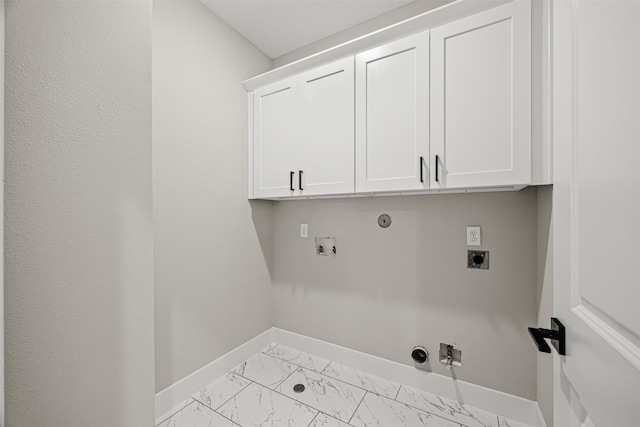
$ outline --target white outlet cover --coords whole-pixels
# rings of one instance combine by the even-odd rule
[[[308,237],[308,224],[300,224],[300,237],[304,238]]]
[[[468,226],[466,229],[467,242],[467,246],[481,246],[481,227],[479,226]]]

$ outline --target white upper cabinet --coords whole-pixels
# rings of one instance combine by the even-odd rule
[[[354,192],[354,64],[352,57],[303,73],[299,78],[299,153],[297,189],[300,195],[345,194]]]
[[[547,71],[543,24],[547,22],[529,0],[517,0],[487,9],[483,2],[453,2],[450,7],[475,10],[454,22],[444,7],[440,23],[411,29],[431,28],[371,49],[372,43],[355,50],[356,55],[308,70],[299,62],[290,65],[299,72],[295,76],[264,86],[255,85],[256,78],[265,83],[268,75],[283,76],[282,68],[252,79],[252,114],[250,198],[278,198],[383,193],[453,192],[469,189],[518,189],[533,183],[551,183],[551,177],[544,174],[549,168],[550,141],[543,126],[548,117],[548,93],[545,101],[543,88]],[[316,65],[323,55],[335,55],[332,49],[306,60]],[[532,144],[532,110],[535,118],[534,139]],[[532,15],[535,32],[532,38]],[[390,38],[398,34],[390,30]]]
[[[298,97],[297,78],[292,78],[263,87],[254,91],[253,98],[253,184],[254,198],[284,197],[293,195],[294,176],[297,172],[298,150]]]
[[[424,32],[366,51],[356,56],[356,192],[423,190],[429,188],[428,170],[429,148],[429,32]]]
[[[523,1],[515,1],[431,30],[431,188],[463,188],[531,184],[531,3]]]
[[[314,69],[295,77],[255,90],[253,96],[253,198],[272,198],[354,193],[354,66],[352,57]]]

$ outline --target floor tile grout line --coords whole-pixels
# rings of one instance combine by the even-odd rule
[[[292,398],[266,386],[241,375],[235,374],[251,382],[241,390],[239,391],[232,397],[226,401],[221,405],[217,408],[219,409],[223,406],[230,401],[241,392],[248,388],[251,384],[256,384],[270,391],[280,395],[292,401],[306,406],[314,410],[318,413],[321,411],[304,403],[298,401]],[[233,422],[238,425],[231,419],[225,416],[216,410],[213,411],[218,414]],[[206,405],[208,408],[211,408]]]
[[[402,385],[400,385],[397,392],[396,393],[394,400],[397,401],[398,401],[397,399],[399,395],[401,388],[402,390]]]
[[[459,421],[448,418],[438,414],[398,400],[397,398],[403,385],[398,383],[399,386],[394,399],[390,397],[347,381],[336,378],[329,375],[324,372],[334,362],[332,361],[320,372],[318,372],[302,367],[302,369],[306,369],[312,372],[315,372],[330,379],[335,380],[350,385],[366,392],[374,394],[397,402],[419,411],[430,414],[445,420],[455,423],[459,423]],[[360,372],[395,383],[393,381],[364,372],[365,371],[360,371]],[[467,409],[465,405],[455,401],[455,400],[444,398],[459,405]],[[475,419],[482,424],[486,424],[484,422],[478,419],[471,413],[473,419]],[[358,370],[349,366],[342,365],[349,369]],[[436,395],[439,399],[443,396]],[[462,424],[460,424],[464,427],[468,427]]]
[[[310,408],[318,412],[315,417],[320,413],[326,414],[326,415],[339,421],[344,423],[346,422],[338,418],[330,415],[315,407],[300,401],[289,396],[283,393],[241,375],[236,373],[237,375],[250,381],[250,383],[237,393],[234,396],[234,397],[249,386],[254,383],[266,389],[282,396],[297,403],[301,404]],[[406,406],[412,409],[435,416],[450,422],[457,423],[462,427],[467,427],[467,426],[457,421],[451,420],[433,413],[416,407],[400,401],[396,401],[398,403]],[[391,400],[395,400],[377,393],[363,389],[365,393],[348,421],[345,423],[352,426],[351,421],[357,412],[359,408],[364,400],[367,394],[373,394],[383,398]],[[232,397],[223,404],[218,409],[232,399]],[[189,398],[199,403],[201,403],[197,399]],[[217,410],[213,411],[217,413],[222,416]],[[184,407],[191,405],[195,402],[191,402],[191,403]],[[209,406],[205,405],[207,408],[211,409]],[[300,367],[301,370],[306,368]],[[289,375],[289,377],[294,374],[293,373]],[[284,380],[279,384],[281,385]],[[310,370],[308,371],[315,372]],[[349,384],[344,382],[342,383]],[[341,382],[343,381],[337,380]],[[228,419],[230,418],[224,417]],[[167,420],[165,419],[163,422]]]
[[[356,407],[348,422],[347,423],[347,424],[351,424],[351,421],[357,412],[362,403],[369,392],[367,390],[363,396],[362,398]]]
[[[285,362],[298,367],[307,369],[312,371],[320,373],[321,372],[315,371],[304,366],[279,357],[277,357],[271,354],[265,353],[261,353],[272,358]],[[306,353],[300,352],[300,353],[310,355],[308,356],[317,357]],[[330,360],[327,366],[332,362]]]
[[[439,418],[455,423],[460,423],[459,420],[454,420],[407,403],[397,400],[401,387],[402,389],[403,384],[399,384],[398,392],[396,394],[396,398],[393,399],[374,391],[369,390],[363,387],[330,376],[324,373],[323,372],[334,362],[330,361],[324,369],[320,372],[305,367],[285,360],[270,354],[262,353],[274,359],[282,361],[298,367],[284,379],[276,385],[273,389],[267,386],[235,372],[234,373],[239,376],[275,392],[296,402],[303,403],[298,400],[294,399],[286,394],[276,391],[275,388],[279,387],[297,371],[302,369],[322,376],[359,389],[365,391],[365,397],[367,392],[400,403],[418,411],[430,414]],[[451,399],[445,398],[445,399],[462,406],[466,408],[464,405]],[[486,424],[478,419],[472,414],[472,418],[483,424]],[[301,353],[314,357],[316,356],[299,351]],[[320,410],[305,404],[307,406],[321,412]],[[280,344],[277,344],[270,348],[274,348]],[[439,399],[444,397],[436,395]],[[347,367],[347,368],[356,370],[355,368]],[[466,427],[465,425],[461,424],[459,425]],[[362,371],[363,373],[367,374],[366,372]],[[368,374],[374,376],[376,375],[370,374]],[[421,392],[421,390],[416,391]]]
[[[463,427],[468,427],[457,420],[452,420],[437,414],[417,407],[404,402],[402,402],[362,388],[357,386],[351,386],[356,387],[365,392],[352,415],[347,424],[351,425],[351,420],[364,400],[368,393],[370,393],[385,399],[388,399],[415,410],[426,413],[450,422],[459,424]],[[246,377],[235,372],[235,374],[249,381],[276,393],[293,401],[301,404],[306,406],[319,412],[326,413],[321,410],[313,406],[307,404],[291,397],[281,392],[271,388],[263,384]],[[336,379],[330,377],[305,368],[301,366],[300,368],[292,372],[285,380],[281,381],[277,387],[281,386],[287,379],[297,371],[301,369],[306,369],[306,370],[326,377],[332,379]],[[326,414],[342,422],[344,422],[339,418]],[[336,380],[345,384],[352,385],[344,381]],[[243,388],[243,390],[247,388],[250,384]],[[232,399],[232,398],[226,401],[225,404]],[[241,389],[236,395],[242,391]],[[190,399],[197,400],[192,398]]]
[[[285,378],[281,381],[280,382],[277,386],[274,387],[274,389],[282,386],[283,383],[290,378],[293,374],[301,369],[302,369],[302,367],[298,367],[300,368],[296,369],[292,372]]]
[[[334,362],[330,361],[329,362],[319,373],[323,374],[326,369]]]
[[[397,401],[388,397],[352,384],[345,381],[340,380],[330,377],[327,375],[318,373],[314,371],[307,369],[301,366],[300,369],[306,370],[317,374],[325,377],[359,389],[366,392],[362,399],[369,393],[388,399],[407,406],[411,408],[419,411],[425,413],[430,414],[439,418],[455,423],[459,423],[459,421],[450,419],[437,414],[417,407],[403,402]],[[287,397],[292,398],[282,393],[279,393]],[[282,385],[284,381],[279,384]]]
[[[349,382],[332,377],[326,374],[321,373],[310,370],[303,367],[301,367],[301,368],[325,377],[331,380],[334,380],[339,382],[359,389],[363,391],[378,395],[383,397],[390,398],[387,396],[385,396],[377,392],[373,391],[372,391],[361,386],[356,385]]]
[[[363,401],[367,393],[370,393],[396,402],[418,411],[432,415],[450,422],[457,423],[464,427],[468,427],[462,424],[457,420],[453,420],[434,413],[400,401],[395,400],[381,394],[373,392],[340,380],[335,379],[326,375],[317,373],[317,372],[301,367],[290,374],[286,379],[279,383],[278,387],[282,385],[282,383],[297,371],[301,369],[305,369],[316,374],[350,385],[364,391],[366,391],[360,403]],[[285,397],[294,401],[302,404],[316,410],[317,411],[322,412],[321,410],[293,398],[283,393],[269,387],[256,381],[252,380],[237,373],[234,373],[237,375]],[[356,408],[356,412],[360,405],[360,404]],[[333,417],[341,421],[339,418]],[[346,423],[350,425],[350,421]]]
[[[241,392],[251,385],[254,381],[247,379],[250,383],[244,386],[221,404],[215,408],[212,407],[203,402],[198,399],[194,398],[192,395],[192,399],[197,401],[207,407],[217,412],[219,408],[223,406],[234,398]],[[234,374],[238,376],[240,375],[236,374]]]
[[[344,424],[350,427],[354,427],[353,425],[347,422],[341,420],[334,416],[330,415],[325,412],[320,411],[320,413],[321,413],[328,417],[336,420],[343,424]]]
[[[230,418],[224,415],[219,412],[214,410],[213,412],[226,419],[233,423],[234,427],[235,426],[243,427],[238,423],[237,423]]]
[[[156,427],[163,423],[175,415],[183,410],[195,402],[190,402],[188,403],[179,409],[167,416],[161,421],[160,422],[155,424]],[[188,398],[187,401],[196,400],[191,397]]]
[[[256,384],[267,389],[268,390],[280,395],[288,399],[312,409],[319,412],[326,413],[315,407],[300,401],[274,389],[272,389],[256,381],[250,380],[249,378],[243,377],[244,378],[250,381],[252,381]],[[343,422],[345,421],[340,420],[342,419],[332,416],[331,417]]]
[[[402,401],[396,400],[397,402],[405,405],[417,410],[431,414],[438,417],[456,423],[460,423],[464,427],[469,427],[456,420],[452,420],[436,413],[423,409],[411,404]],[[487,424],[480,419],[479,419],[472,413],[468,409],[465,404],[460,403],[442,396],[433,394],[434,393],[424,392],[430,394],[431,394],[441,399],[451,400],[449,401],[456,403],[461,406],[466,410],[470,412],[471,418],[477,421],[484,426]],[[498,417],[499,415],[486,410],[485,412],[489,412]],[[481,410],[481,409],[473,407],[472,408]],[[422,393],[421,389],[417,391]],[[377,394],[382,397],[387,397],[381,395]],[[402,388],[405,385],[401,385]]]
[[[196,399],[194,399],[196,402],[201,403],[201,404],[209,409],[210,409],[216,414],[228,420],[233,423],[233,425],[241,427],[240,424],[237,423],[230,418],[221,413],[216,410],[213,409],[207,405],[201,402]],[[243,389],[243,391],[245,387],[246,388],[245,386]]]
[[[403,384],[398,384],[399,386],[395,397],[391,398],[378,392],[371,390],[344,380],[333,377],[325,373],[326,369],[334,363],[334,361],[330,361],[321,371],[317,371],[281,358],[275,356],[271,354],[264,353],[264,354],[276,359],[289,363],[303,369],[322,375],[326,377],[352,386],[379,396],[391,399],[404,404],[420,411],[429,413],[444,419],[451,421],[453,421],[445,417],[438,415],[435,413],[425,410],[413,405],[402,402],[397,400],[400,390],[403,386]],[[359,371],[359,372],[394,383],[394,382],[385,378],[374,375],[364,371]],[[292,349],[302,354],[312,357],[317,357],[317,356],[298,350]],[[290,348],[277,343],[268,349],[269,350],[278,346]],[[356,368],[340,364],[341,366],[358,371]],[[447,399],[464,407],[465,405],[451,399]],[[280,386],[286,379],[279,384]],[[435,395],[440,398],[443,396]]]
[[[379,395],[384,396],[378,392],[366,388],[361,385],[357,385],[342,379],[336,378],[325,373],[326,369],[335,362],[331,362],[320,372],[309,370],[324,376],[341,382],[358,388],[365,391],[375,394]],[[348,366],[340,364],[342,366],[352,370],[357,371],[369,376],[382,379],[383,380],[388,381],[401,387],[402,385],[400,384],[382,377],[377,376],[364,371],[360,371],[355,368]],[[302,367],[304,369],[310,370],[309,369]]]
[[[318,414],[320,414],[320,412],[318,411],[313,418],[309,423],[307,426],[308,427],[310,427],[314,420],[317,418]]]
[[[267,354],[267,351],[269,351],[273,349],[274,348],[280,344],[275,343],[271,343],[271,344],[262,350],[260,352],[264,354]]]
[[[247,377],[240,375],[241,377],[246,379],[258,385],[267,389],[275,392],[284,396],[289,397],[281,393],[274,389],[276,388],[272,388],[257,381],[251,379]],[[236,375],[238,375],[237,373]]]
[[[270,351],[279,346],[285,348],[290,349],[303,355],[309,356],[311,358],[321,358],[312,354],[308,353],[277,343],[274,343],[260,352],[275,359],[280,360],[302,369],[322,375],[330,379],[338,381],[345,384],[350,385],[364,391],[383,397],[387,398],[406,405],[414,409],[431,414],[438,417],[455,423],[458,422],[432,412],[425,410],[413,405],[397,400],[400,390],[404,385],[398,383],[399,387],[394,398],[381,394],[377,391],[373,391],[363,387],[344,380],[333,377],[325,373],[326,369],[334,363],[334,361],[330,361],[321,371],[317,371],[271,354],[266,353],[266,351]],[[384,380],[394,383],[395,382],[364,371],[360,371],[353,367],[340,364],[341,366]],[[466,405],[462,404],[451,399],[445,398],[445,399],[462,406],[466,409]],[[475,419],[484,425],[484,422],[477,418],[471,413],[473,419]],[[276,387],[281,385],[294,373],[292,373],[279,384]],[[436,395],[437,397],[442,398],[442,396]],[[497,413],[493,415],[499,416]],[[461,424],[464,427],[468,427],[462,424]],[[499,419],[498,421],[498,427],[499,427]]]
[[[463,424],[458,420],[454,420],[450,419],[438,414],[418,407],[405,402],[395,400],[379,394],[371,392],[372,394],[376,394],[380,397],[395,401],[406,406],[418,411],[429,414],[448,421],[453,423],[457,423],[464,427],[468,427],[467,425]],[[473,419],[479,421],[483,426],[487,424],[478,419],[472,414]],[[496,415],[498,414],[493,414]]]
[[[370,390],[361,386],[327,375],[324,371],[334,362],[330,361],[321,371],[317,371],[281,358],[277,357],[273,355],[262,352],[262,353],[275,359],[280,360],[306,370],[317,373],[324,376],[358,388],[362,390],[376,394],[381,395],[381,394],[375,391]],[[361,372],[367,375],[378,378],[394,383],[394,382],[385,378],[374,375],[364,371],[360,371],[355,368],[341,364],[339,365],[355,371]],[[298,350],[295,350],[301,353],[313,357],[318,357]],[[277,346],[281,344],[276,344]]]

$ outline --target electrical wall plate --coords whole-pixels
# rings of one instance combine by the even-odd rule
[[[481,226],[466,226],[466,234],[467,246],[481,246]]]
[[[489,270],[489,251],[473,250],[467,250],[467,268],[478,269],[482,269]]]
[[[316,251],[316,255],[321,256],[336,256],[337,252],[336,245],[336,237],[316,237],[315,240]]]

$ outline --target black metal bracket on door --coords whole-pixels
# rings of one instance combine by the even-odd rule
[[[295,191],[295,190],[293,186],[293,178],[295,174],[295,172],[291,171],[290,174],[290,191]]]
[[[560,355],[566,355],[565,342],[565,327],[557,318],[551,317],[551,329],[533,328],[529,327],[528,330],[537,347],[540,352],[551,353],[551,349],[544,339],[546,338],[550,339],[553,346]]]
[[[299,170],[299,190],[303,191],[302,183],[302,179],[303,171],[301,170]]]

